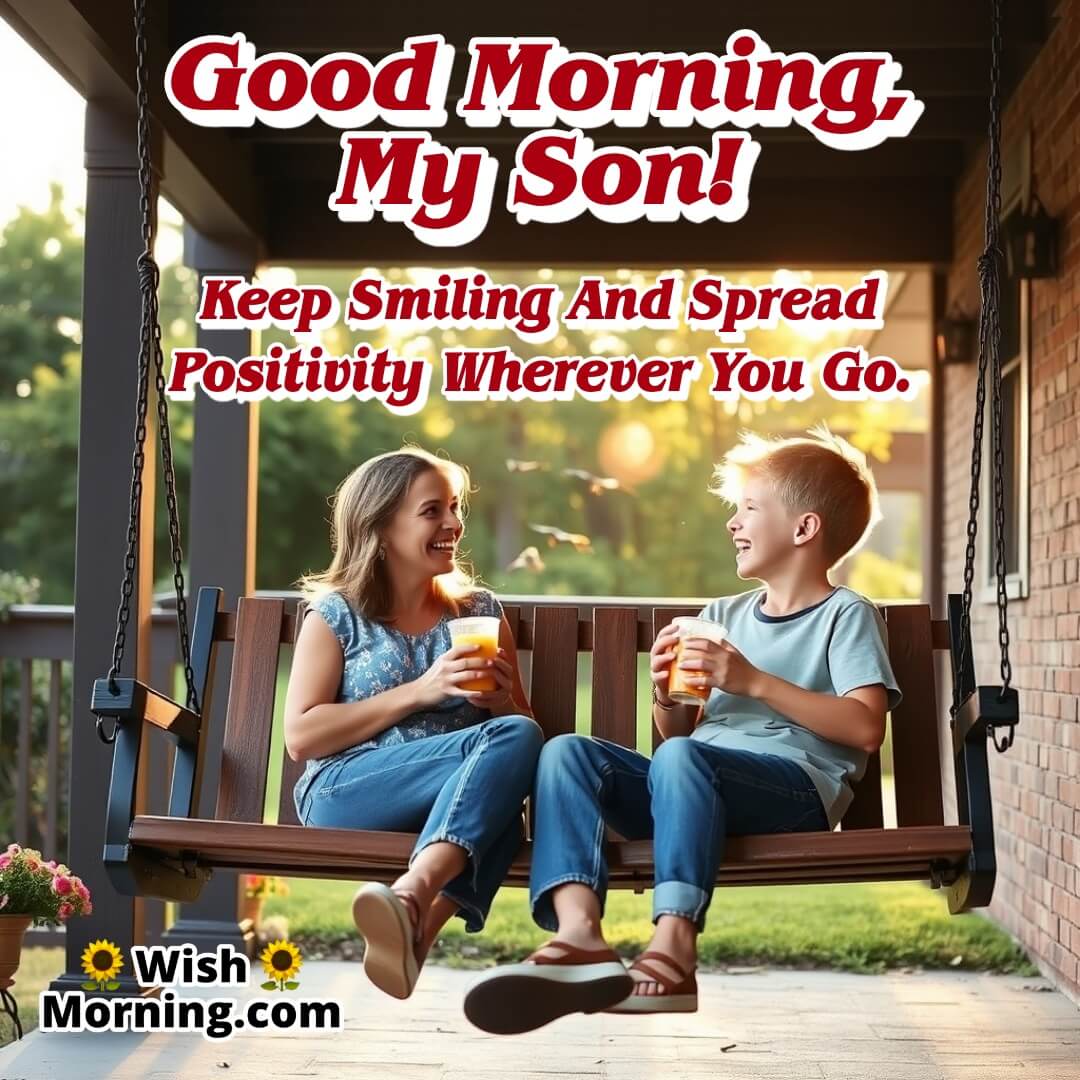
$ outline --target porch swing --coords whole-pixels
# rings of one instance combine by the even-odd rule
[[[288,759],[269,761],[279,650],[295,642],[305,607],[289,612],[283,599],[242,597],[235,613],[222,610],[222,589],[200,588],[189,635],[158,311],[158,267],[154,262],[144,1],[135,0],[139,166],[144,249],[137,262],[143,306],[136,427],[127,544],[111,670],[94,684],[91,706],[100,738],[114,745],[103,862],[119,893],[193,902],[214,869],[391,882],[404,870],[415,838],[412,834],[304,827],[297,822],[290,792],[303,766]],[[992,52],[985,250],[978,262],[981,295],[980,342],[963,590],[948,599],[948,620],[933,620],[926,604],[885,605],[891,663],[904,696],[891,721],[897,827],[884,828],[880,756],[873,753],[839,831],[730,837],[718,878],[719,885],[921,880],[946,890],[950,912],[959,913],[991,902],[996,870],[987,740],[1001,753],[1012,745],[1019,701],[1011,682],[1005,577],[998,242],[1000,207],[1000,0],[992,0]],[[647,653],[658,629],[678,614],[697,614],[690,607],[597,607],[590,618],[581,618],[577,605],[506,606],[519,651],[531,655],[531,701],[547,737],[574,730],[578,654],[592,653],[592,734],[630,746],[636,743],[636,678],[639,653]],[[134,582],[150,365],[155,369],[180,644],[188,696],[184,705],[120,672]],[[1001,686],[976,686],[970,637],[987,368],[990,373],[995,555]],[[217,650],[222,642],[234,643],[215,816],[197,817]],[[164,733],[176,746],[167,815],[136,814],[140,747],[145,729]],[[944,824],[934,653],[948,650],[951,660],[950,748],[956,781],[957,825]],[[653,883],[651,843],[613,839],[609,848],[610,886],[643,890]],[[263,820],[269,768],[279,768],[281,794],[276,823]],[[526,886],[530,847],[527,841],[511,869],[506,884]]]

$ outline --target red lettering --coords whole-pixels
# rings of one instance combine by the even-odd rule
[[[170,66],[168,85],[174,98],[181,106],[195,110],[236,110],[239,86],[245,71],[238,66],[239,60],[240,36],[232,39],[219,38],[201,39],[192,42],[181,51]],[[207,98],[198,97],[195,88],[195,74],[202,62],[213,56],[220,56],[229,63],[212,68],[215,79],[213,96]]]
[[[496,99],[505,93],[512,82],[516,82],[515,94],[510,107],[516,110],[535,111],[539,109],[538,100],[546,55],[556,42],[519,43],[515,48],[508,42],[477,42],[470,46],[473,55],[468,84],[460,110],[465,111],[477,111],[484,108],[485,88],[490,82],[492,99]]]
[[[515,203],[530,206],[553,206],[567,200],[577,188],[577,173],[573,164],[554,156],[554,152],[564,153],[572,160],[575,150],[577,137],[573,135],[546,134],[535,138],[529,138],[518,150],[518,166],[513,175],[512,199]],[[532,176],[550,185],[550,190],[544,194],[531,191],[525,184],[525,175]]]

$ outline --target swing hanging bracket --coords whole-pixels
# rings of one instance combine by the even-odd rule
[[[1015,727],[1019,721],[1019,696],[1015,687],[989,686],[979,686],[962,703],[959,710],[951,719],[954,753],[958,753],[971,732],[980,729],[983,735],[991,738],[1000,752],[1012,745]],[[998,744],[996,733],[999,728],[1007,729],[1004,746]]]

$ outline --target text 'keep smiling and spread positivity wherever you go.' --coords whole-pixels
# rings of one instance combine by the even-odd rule
[[[751,29],[731,33],[724,53],[627,52],[612,57],[566,50],[556,38],[477,37],[468,42],[464,89],[451,122],[446,101],[457,50],[439,34],[412,37],[377,63],[347,51],[309,59],[286,52],[260,53],[243,35],[196,37],[174,52],[164,75],[168,101],[190,122],[205,126],[293,128],[316,121],[342,130],[339,175],[328,178],[327,208],[344,223],[392,221],[439,254],[474,241],[489,225],[501,164],[482,143],[499,126],[521,132],[505,182],[505,209],[518,226],[568,222],[586,213],[604,222],[735,222],[746,216],[759,145],[748,129],[798,125],[828,148],[856,152],[908,134],[924,108],[911,92],[896,88],[902,70],[887,52],[848,52],[823,61],[808,53],[779,54]],[[292,343],[273,342],[259,355],[226,357],[202,348],[174,348],[167,395],[189,401],[199,387],[214,400],[371,399],[401,415],[424,408],[437,366],[446,400],[686,400],[692,385],[703,378],[716,398],[803,400],[816,386],[840,400],[913,398],[917,385],[894,360],[851,346],[818,358],[757,356],[743,343],[750,329],[876,330],[882,328],[888,278],[877,269],[853,286],[791,284],[755,287],[713,275],[664,270],[638,286],[585,274],[568,290],[540,278],[529,284],[497,283],[481,268],[433,272],[428,283],[393,284],[375,270],[364,270],[341,297],[324,285],[275,287],[231,276],[204,276],[197,319],[203,329],[279,329],[295,336]],[[543,350],[562,330],[670,329],[682,326],[716,334],[717,345],[699,356],[555,355]],[[355,332],[489,329],[506,332],[509,340],[480,348],[446,347],[439,357],[395,355],[393,348],[361,343],[345,355],[330,355],[319,334],[337,325]],[[586,132],[604,125],[630,129],[648,125],[664,130],[697,126],[711,132],[711,146],[597,147]],[[443,147],[434,134],[449,123],[478,130],[468,146]]]

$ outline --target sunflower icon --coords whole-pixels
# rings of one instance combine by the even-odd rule
[[[267,990],[294,990],[300,985],[295,979],[302,961],[299,949],[288,940],[282,939],[268,944],[259,956],[269,980],[261,984],[261,988]]]
[[[116,978],[124,962],[121,952],[116,945],[106,940],[102,939],[90,943],[81,956],[83,969],[89,980],[82,984],[84,990],[116,990],[120,985]]]

